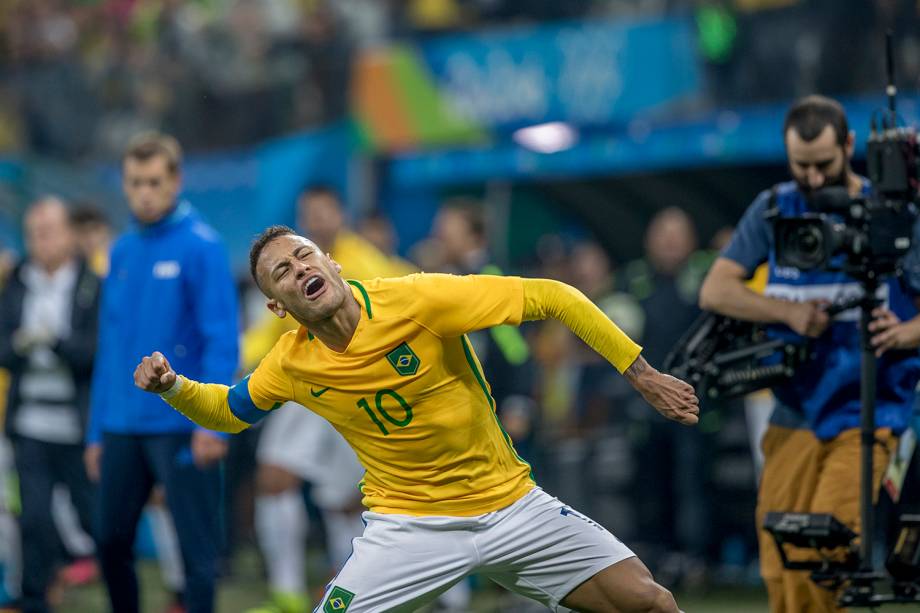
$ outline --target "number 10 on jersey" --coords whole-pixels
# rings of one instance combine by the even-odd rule
[[[383,389],[376,392],[374,405],[375,404],[376,412],[370,405],[366,398],[361,398],[357,403],[358,407],[363,409],[374,423],[384,435],[389,435],[389,431],[381,419],[381,417],[392,425],[399,427],[404,427],[410,423],[413,417],[412,408],[408,403],[400,394],[393,390],[389,389]],[[397,419],[390,414],[383,406],[383,401],[385,397],[389,397],[396,401],[401,409],[404,413],[403,419]]]

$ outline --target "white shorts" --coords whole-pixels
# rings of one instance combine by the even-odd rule
[[[323,418],[298,403],[287,402],[266,417],[256,453],[258,463],[281,467],[313,485],[311,492],[314,501],[320,508],[337,509],[349,506],[361,495],[357,485],[365,473],[354,452],[342,436]]]
[[[538,488],[534,488],[518,501],[499,511],[471,517],[416,517],[394,514],[364,513],[366,527],[363,535],[353,541],[353,553],[341,571],[328,585],[323,599],[316,610],[326,613],[362,613],[400,611],[414,611],[424,606],[469,574],[478,573],[491,579],[508,589],[538,601],[554,610],[559,610],[561,601],[575,588],[605,568],[632,556],[633,552],[607,530]]]

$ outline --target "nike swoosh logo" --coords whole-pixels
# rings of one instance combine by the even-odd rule
[[[315,391],[311,386],[311,388],[310,392],[313,397],[317,398],[324,394],[326,392],[332,388],[328,387],[324,388],[318,391]]]

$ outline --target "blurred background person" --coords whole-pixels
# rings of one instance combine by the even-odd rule
[[[15,471],[11,446],[4,430],[0,432],[0,607],[11,605],[20,594],[21,568],[18,527],[16,517],[19,506],[19,497],[14,493]],[[10,273],[16,265],[15,255],[11,249],[0,248],[0,297]],[[0,368],[0,419],[4,424],[8,403],[9,373],[5,368]]]
[[[637,488],[639,533],[655,551],[649,559],[667,585],[673,585],[683,580],[698,584],[709,545],[708,519],[711,515],[706,494],[707,479],[702,428],[679,432],[651,415],[646,422],[646,430],[633,441],[639,449],[655,451],[643,454],[636,477],[638,483],[657,483],[657,488]],[[622,287],[635,298],[645,315],[645,324],[639,337],[650,363],[660,365],[700,313],[696,300],[711,257],[697,251],[696,229],[686,212],[678,207],[668,207],[653,216],[645,233],[644,257],[626,264],[621,279]]]
[[[336,189],[327,185],[317,184],[307,188],[298,197],[297,221],[298,227],[303,228],[319,247],[331,255],[342,267],[344,271],[349,271],[350,278],[361,279],[400,276],[415,272],[415,268],[409,263],[376,246],[373,242],[352,230],[346,222],[346,216],[340,196]],[[386,231],[370,232],[379,241],[384,242]]]
[[[83,257],[97,276],[102,277],[107,276],[109,265],[109,254],[113,238],[113,230],[111,222],[105,211],[97,205],[85,202],[75,204],[70,213],[70,217],[78,247]]]
[[[173,602],[170,608],[166,610],[170,613],[180,613],[184,612],[184,570],[182,566],[182,559],[174,524],[167,508],[162,484],[158,483],[153,489],[149,503],[145,510],[145,516],[149,523],[164,584],[171,593]],[[97,205],[90,202],[79,202],[72,208],[70,216],[80,252],[95,273],[103,278],[108,274],[110,250],[114,238],[112,224],[105,211]],[[71,571],[72,578],[66,582],[79,584],[79,574]]]
[[[492,255],[489,250],[489,235],[484,204],[471,199],[455,198],[442,203],[434,220],[432,234],[440,251],[440,272],[464,275],[469,274],[483,274],[502,275],[502,271],[492,260]],[[520,330],[513,326],[499,326],[468,335],[473,346],[491,383],[491,392],[500,416],[505,400],[514,395],[528,395],[532,386],[531,371],[528,365],[530,358],[530,349]]]
[[[615,283],[616,275],[610,258],[602,246],[594,240],[582,240],[573,246],[569,260],[571,282],[597,305],[612,320],[617,322],[632,338],[640,338],[644,330],[646,313],[632,294],[617,290]],[[629,386],[624,386],[607,372],[589,351],[580,350],[577,357],[581,367],[577,383],[578,395],[573,424],[580,436],[590,437],[618,418],[611,406],[621,406],[635,401],[636,397]]]
[[[64,484],[84,530],[90,533],[94,492],[82,464],[83,442],[87,420],[89,389],[96,347],[100,281],[79,254],[65,204],[50,196],[31,205],[25,216],[25,233],[28,257],[13,272],[0,297],[0,364],[12,374],[6,430],[13,444],[22,507],[19,528],[23,566],[22,575],[21,608],[25,613],[50,611],[47,592],[63,554],[52,512],[52,496],[55,485]]]
[[[392,223],[383,213],[378,212],[374,212],[360,219],[358,230],[358,234],[365,239],[382,253],[388,256],[393,260],[398,261],[397,257],[398,238]],[[412,265],[407,263],[407,267]]]
[[[180,200],[182,152],[175,138],[151,133],[136,137],[125,152],[122,166],[124,191],[135,223],[114,245],[102,305],[99,357],[93,383],[91,418],[87,439],[86,464],[89,475],[99,482],[100,505],[96,531],[98,552],[112,608],[116,611],[139,611],[139,597],[133,550],[138,519],[155,482],[162,482],[175,524],[183,560],[186,606],[189,612],[212,612],[220,539],[218,519],[219,475],[215,465],[226,454],[226,438],[198,428],[180,414],[164,414],[156,399],[136,396],[127,366],[132,356],[154,343],[172,348],[172,358],[185,364],[189,370],[231,383],[238,360],[238,304],[227,256],[217,234],[198,217],[188,202]]]
[[[16,259],[14,253],[8,249],[0,249],[0,289],[1,291],[10,274],[13,270],[16,264]]]

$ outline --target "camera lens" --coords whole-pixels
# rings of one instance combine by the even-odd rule
[[[823,239],[819,229],[812,226],[807,226],[800,229],[795,241],[802,256],[809,256],[814,255],[820,252],[822,247]]]
[[[803,269],[810,269],[820,266],[825,257],[825,242],[822,229],[818,224],[812,223],[798,225],[793,228],[788,237],[787,248],[787,257],[790,264]]]
[[[809,270],[822,266],[828,258],[833,249],[833,243],[829,242],[827,223],[825,216],[815,216],[810,217],[777,219],[774,223],[777,257],[777,264],[781,266],[789,266],[802,269]]]

